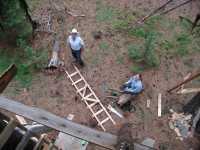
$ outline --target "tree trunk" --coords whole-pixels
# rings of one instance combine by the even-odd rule
[[[31,24],[32,26],[33,32],[33,34],[36,28],[37,28],[37,24],[36,21],[32,20],[31,15],[29,13],[29,8],[27,3],[26,0],[19,0],[20,5],[23,10],[24,8],[24,10],[26,14],[26,16],[28,20]]]

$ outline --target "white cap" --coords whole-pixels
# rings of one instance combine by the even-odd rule
[[[72,33],[78,33],[77,29],[73,28],[71,32]]]

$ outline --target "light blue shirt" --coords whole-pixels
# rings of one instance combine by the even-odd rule
[[[125,88],[125,91],[133,93],[139,93],[143,90],[143,86],[141,80],[134,78],[132,78],[125,84],[129,85],[129,86]]]
[[[70,35],[67,40],[67,42],[73,50],[77,50],[77,51],[81,49],[83,46],[84,48],[84,43],[80,36],[76,36],[75,41],[72,37],[72,35]]]

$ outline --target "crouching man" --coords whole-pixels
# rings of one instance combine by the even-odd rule
[[[117,103],[120,105],[118,106],[122,106],[127,103],[131,101],[136,95],[140,93],[144,90],[142,82],[142,76],[139,74],[136,75],[131,77],[126,83],[122,85],[121,90],[123,94],[119,97],[119,99]]]
[[[72,31],[70,35],[67,40],[67,44],[69,45],[70,49],[71,49],[72,55],[75,59],[77,63],[78,62],[83,68],[84,64],[84,63],[81,57],[81,55],[84,50],[84,43],[77,30],[76,29],[72,29]]]
[[[122,87],[122,91],[125,93],[134,95],[138,94],[143,91],[142,77],[141,74],[137,74],[137,75],[131,77]]]

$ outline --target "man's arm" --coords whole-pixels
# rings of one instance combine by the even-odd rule
[[[71,48],[70,43],[70,36],[69,36],[66,41],[66,45],[70,48]]]
[[[80,36],[80,40],[81,50],[84,51],[84,46],[85,46],[84,42]]]

